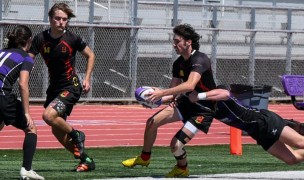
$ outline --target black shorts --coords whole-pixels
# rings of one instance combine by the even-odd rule
[[[276,114],[270,111],[266,110],[262,109],[264,110],[260,110],[261,115],[257,120],[257,126],[255,130],[249,134],[252,137],[257,141],[257,144],[262,146],[265,151],[266,149],[266,151],[279,139],[283,129],[286,125],[286,121]]]
[[[23,130],[27,128],[28,127],[27,122],[27,120],[24,114],[24,110],[22,105],[21,103],[14,94],[9,94],[11,95],[0,96],[0,125],[3,121],[5,124],[6,125],[11,125],[19,129]]]
[[[212,102],[210,101],[204,101],[207,103],[203,105],[212,111],[210,111],[204,110],[202,107],[194,103],[191,103],[188,98],[189,97],[182,97],[176,102],[178,103],[177,107],[183,117],[183,122],[185,123],[188,121],[194,125],[197,128],[207,134],[212,123],[214,114],[213,109],[214,107]]]
[[[74,105],[77,103],[81,96],[82,90],[82,88],[80,84],[77,85],[79,86],[72,86],[66,87],[62,89],[54,91],[48,90],[47,94],[47,98],[45,103],[44,105],[45,109],[47,106],[51,106],[58,112],[60,116],[64,117],[69,116],[72,110]]]

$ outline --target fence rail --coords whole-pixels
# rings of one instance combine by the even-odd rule
[[[189,3],[181,2],[177,4],[173,2],[125,1],[110,1],[116,4],[106,4],[106,1],[67,1],[77,14],[77,19],[70,22],[70,30],[82,36],[96,54],[96,63],[92,80],[92,91],[88,94],[81,97],[81,101],[134,101],[134,91],[136,87],[144,85],[167,87],[170,81],[172,63],[177,57],[171,43],[173,23],[191,23],[201,36],[200,43],[200,50],[208,55],[212,61],[212,68],[217,84],[224,84],[269,85],[274,87],[270,99],[281,100],[289,99],[283,92],[280,77],[285,74],[304,74],[304,23],[304,9],[298,8],[266,7],[244,6],[210,5],[193,2]],[[48,28],[47,13],[44,9],[48,9],[56,1],[48,0],[43,1],[0,0],[2,9],[0,21],[1,48],[5,47],[5,36],[16,24],[26,24],[32,29],[34,34]],[[43,101],[46,95],[45,93],[48,83],[47,71],[42,59],[39,55],[35,61],[35,66],[30,81],[30,101]],[[86,61],[78,54],[76,65],[80,79],[84,77]],[[32,15],[22,9],[26,7],[38,8],[40,13]],[[178,8],[177,18],[175,12]],[[117,11],[121,12],[114,16]]]

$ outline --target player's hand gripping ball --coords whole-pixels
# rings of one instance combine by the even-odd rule
[[[137,88],[135,92],[135,97],[139,104],[140,104],[148,108],[155,108],[159,107],[162,103],[161,99],[160,99],[157,101],[153,103],[146,100],[149,97],[146,95],[154,91],[154,89],[148,86],[143,86],[138,88]]]

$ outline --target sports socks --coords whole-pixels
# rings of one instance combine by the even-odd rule
[[[27,171],[31,170],[33,158],[36,149],[37,141],[37,135],[33,133],[25,133],[25,136],[23,146],[23,162],[22,167],[24,167]]]
[[[141,156],[142,160],[146,161],[150,159],[151,155],[151,152],[146,152],[142,151]]]
[[[73,129],[72,130],[69,134],[68,132],[68,134],[73,140],[77,138],[78,138],[79,134],[77,130]]]
[[[186,170],[187,168],[187,164],[182,166],[180,165],[178,165],[176,166],[183,170]]]
[[[84,152],[80,158],[81,161],[84,162],[92,162],[91,158]]]

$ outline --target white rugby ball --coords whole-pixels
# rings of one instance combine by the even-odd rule
[[[149,97],[146,95],[154,91],[155,90],[151,87],[147,86],[143,86],[138,88],[137,88],[135,92],[135,97],[138,102],[138,103],[150,108],[156,108],[160,106],[162,104],[161,99],[157,101],[154,103],[147,101],[145,100]]]

